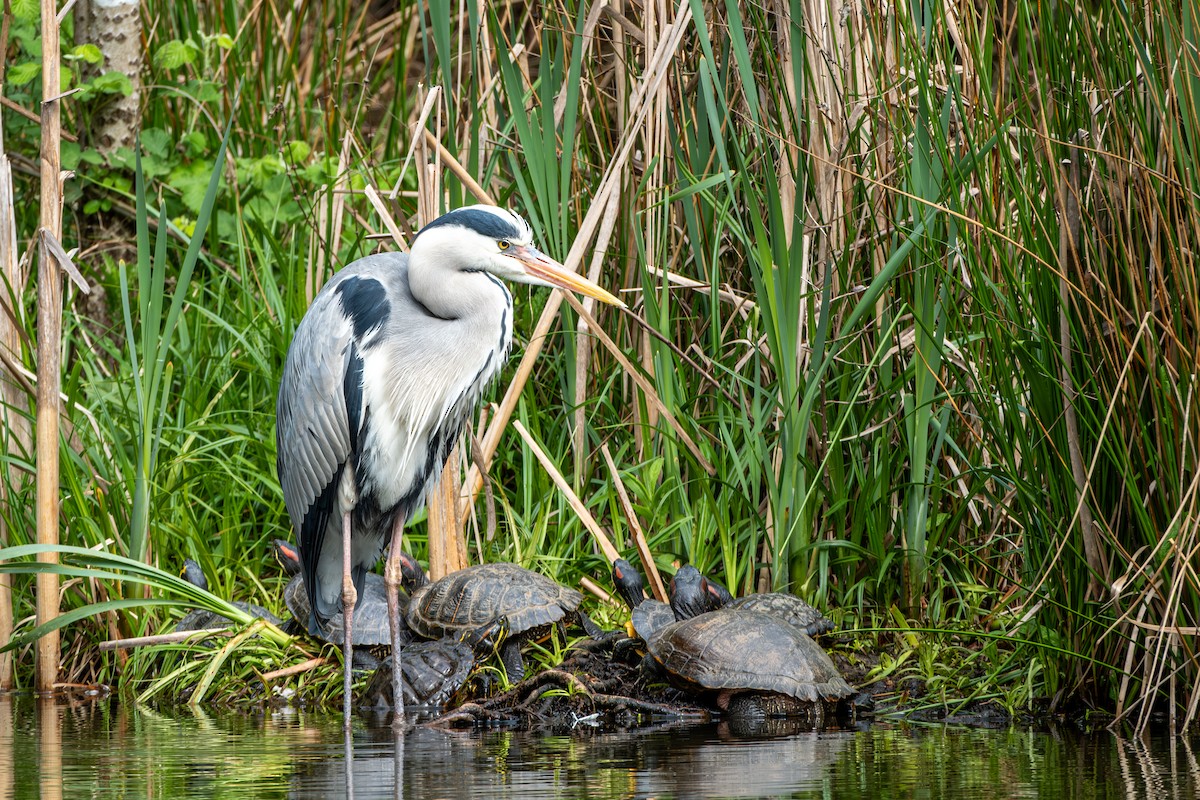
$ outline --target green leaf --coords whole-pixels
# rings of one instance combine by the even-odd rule
[[[11,9],[14,17],[18,20],[28,22],[33,22],[38,20],[40,16],[40,3],[36,0],[11,0]]]
[[[8,70],[7,77],[7,82],[12,85],[20,86],[30,82],[41,74],[41,67],[40,63],[29,61],[17,63]]]
[[[199,131],[191,131],[184,136],[181,142],[184,149],[184,154],[189,158],[195,158],[203,155],[209,152],[210,148],[207,137]]]
[[[178,167],[171,171],[168,180],[169,184],[180,192],[184,203],[193,214],[198,214],[200,210],[210,178],[214,171],[213,163],[202,160]],[[224,179],[222,175],[222,184]]]
[[[196,59],[198,54],[197,49],[191,43],[178,40],[171,40],[158,48],[154,55],[153,60],[155,65],[168,70],[175,70],[185,65],[193,63]]]
[[[146,128],[141,132],[140,140],[144,153],[164,159],[169,158],[173,150],[173,140],[171,135],[166,131],[160,128]]]
[[[104,94],[121,94],[129,97],[133,92],[133,86],[127,75],[117,71],[109,71],[93,79],[89,83],[94,91]]]
[[[88,43],[76,46],[70,50],[68,55],[63,57],[70,58],[80,59],[90,64],[99,64],[103,62],[104,58],[102,51],[96,45]]]
[[[185,85],[185,93],[190,94],[198,103],[215,103],[220,101],[222,97],[220,88],[213,82],[209,80],[190,80]]]
[[[228,33],[222,33],[212,37],[212,40],[220,49],[229,50],[233,48],[235,43],[233,38]]]
[[[311,148],[308,143],[300,140],[293,140],[286,143],[283,152],[284,161],[289,164],[298,164],[307,161],[311,153]]]

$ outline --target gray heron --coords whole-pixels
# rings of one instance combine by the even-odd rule
[[[392,660],[395,698],[402,698],[398,633],[403,525],[422,507],[487,384],[500,372],[512,341],[513,299],[503,280],[576,291],[610,304],[624,305],[618,298],[535,249],[530,225],[518,215],[496,206],[476,205],[453,210],[419,229],[408,254],[384,253],[363,257],[341,270],[323,287],[297,328],[286,358],[277,404],[277,469],[290,518],[296,530],[311,611],[308,628],[315,636],[336,612],[344,614],[344,721],[349,725],[352,612],[366,575],[391,539],[385,574],[394,656]],[[403,707],[397,702],[397,723],[403,720]]]

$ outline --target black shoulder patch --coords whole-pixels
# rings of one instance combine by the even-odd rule
[[[363,375],[364,363],[357,346],[351,345],[347,359],[345,373],[343,381],[343,391],[346,407],[351,449],[351,453],[359,453],[359,436],[363,426]]]
[[[355,338],[361,341],[372,330],[384,324],[390,312],[390,306],[384,286],[377,280],[373,278],[355,276],[345,279],[337,288],[342,312],[353,322]]]
[[[449,225],[461,226],[477,232],[486,237],[495,239],[520,238],[525,232],[496,214],[473,208],[465,208],[451,211],[427,224],[418,232],[417,236],[432,228]]]

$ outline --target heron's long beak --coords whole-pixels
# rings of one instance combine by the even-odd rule
[[[626,307],[623,301],[583,276],[570,271],[535,248],[528,246],[516,246],[506,254],[520,262],[531,279],[566,290],[577,292],[609,304]]]

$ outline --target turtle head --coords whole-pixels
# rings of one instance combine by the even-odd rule
[[[704,576],[702,585],[712,604],[711,610],[725,606],[732,602],[734,598],[730,592],[721,584]]]
[[[180,575],[188,582],[206,591],[208,590],[208,581],[200,565],[194,559],[186,558]]]
[[[685,565],[679,568],[671,582],[670,603],[677,620],[687,619],[714,610],[722,605],[712,591],[706,578],[692,565]]]
[[[401,587],[410,595],[415,591],[428,583],[428,579],[423,569],[414,557],[405,552],[400,552],[399,557],[401,572]]]
[[[294,576],[300,572],[302,564],[298,549],[293,544],[282,539],[276,538],[273,542],[276,557],[286,574],[290,576]]]
[[[510,623],[507,616],[501,616],[496,619],[473,630],[463,632],[460,636],[460,640],[468,646],[479,656],[490,654],[498,649],[500,645],[507,638],[510,631]]]
[[[613,562],[612,571],[613,585],[630,609],[635,608],[644,601],[644,589],[642,577],[636,568],[628,561],[624,559],[619,559]]]

